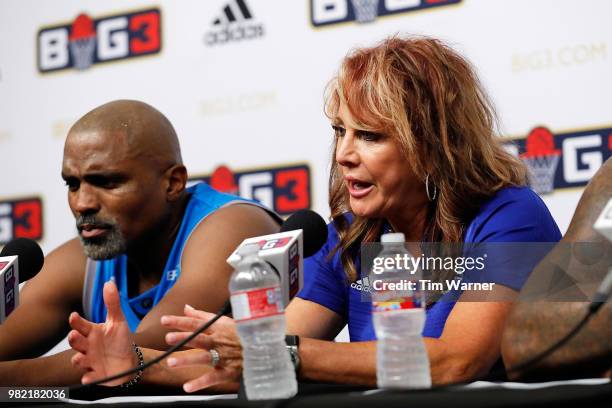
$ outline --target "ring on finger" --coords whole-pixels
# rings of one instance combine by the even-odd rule
[[[211,366],[214,368],[218,366],[220,362],[220,356],[218,351],[214,349],[210,349],[209,351],[211,355]]]

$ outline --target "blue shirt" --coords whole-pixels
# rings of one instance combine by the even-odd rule
[[[135,331],[141,320],[165,295],[175,283],[181,272],[181,258],[184,247],[193,230],[208,216],[220,208],[235,202],[256,204],[249,200],[216,191],[205,183],[199,183],[187,189],[190,197],[178,232],[165,265],[161,279],[158,284],[143,293],[131,298],[128,295],[127,262],[127,255],[121,255],[110,260],[94,261],[96,274],[91,288],[86,290],[90,290],[91,303],[84,306],[87,318],[95,323],[105,322],[106,317],[106,308],[103,302],[102,290],[104,283],[113,278],[119,290],[121,306],[131,331]]]
[[[562,235],[542,199],[528,187],[508,187],[502,189],[481,207],[478,213],[470,222],[464,233],[464,243],[558,242]],[[318,253],[305,260],[304,271],[304,287],[297,296],[303,299],[315,302],[341,315],[348,325],[350,341],[367,341],[376,339],[372,321],[371,303],[363,300],[362,291],[367,284],[363,279],[350,283],[347,278],[338,251],[331,259],[327,257],[340,240],[334,226],[331,222],[328,226],[328,240]],[[509,261],[517,262],[516,254],[508,254],[503,257],[490,257],[484,276],[468,279],[499,283],[517,290],[520,289],[539,260],[533,257],[523,257],[518,260],[522,263],[521,268],[509,267]],[[437,338],[441,336],[447,318],[455,304],[454,300],[443,298],[427,309],[423,336]],[[358,266],[359,254],[355,260]],[[451,292],[444,296],[453,296]]]

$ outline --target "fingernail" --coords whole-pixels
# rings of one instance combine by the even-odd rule
[[[162,324],[164,324],[168,323],[169,318],[167,317],[169,316],[163,315],[160,320]]]
[[[194,308],[188,304],[185,304],[185,309],[192,310],[194,310]]]
[[[185,392],[190,392],[192,391],[194,387],[191,384],[187,383],[188,384],[184,384],[183,388]]]
[[[173,342],[175,339],[175,335],[169,333],[169,334],[166,335],[166,340],[169,344],[169,342]]]
[[[173,367],[176,365],[176,359],[174,358],[168,358],[167,362],[168,366]]]

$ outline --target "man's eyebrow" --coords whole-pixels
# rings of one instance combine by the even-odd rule
[[[102,178],[115,179],[119,179],[127,177],[127,176],[124,172],[112,171],[93,171],[95,172],[90,172],[83,175],[83,179]]]

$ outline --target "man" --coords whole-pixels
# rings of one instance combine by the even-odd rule
[[[102,286],[111,278],[119,286],[122,308],[139,345],[164,349],[166,330],[159,325],[161,315],[182,313],[185,303],[207,311],[217,311],[228,298],[227,284],[231,269],[224,260],[244,238],[278,232],[278,222],[261,207],[236,197],[216,192],[203,183],[186,190],[187,172],[182,160],[177,136],[171,124],[159,111],[140,101],[119,100],[102,105],[83,116],[70,130],[65,143],[62,174],[68,188],[68,201],[76,222],[78,237],[67,242],[50,253],[41,272],[26,284],[21,293],[21,304],[0,328],[0,385],[62,385],[79,383],[84,372],[71,366],[70,360],[74,352],[70,350],[48,357],[40,357],[69,332],[68,315],[76,309],[93,321],[104,321],[106,312],[102,299]]]
[[[612,159],[608,159],[589,183],[580,200],[567,232],[559,244],[537,267],[521,291],[523,299],[542,288],[542,283],[553,277],[557,284],[556,296],[558,301],[520,301],[516,303],[507,322],[502,341],[502,354],[507,368],[523,363],[546,349],[573,329],[587,312],[588,302],[576,301],[578,294],[576,280],[571,276],[578,276],[582,269],[589,276],[596,276],[599,281],[607,272],[612,263],[612,244],[605,238],[593,229],[593,224],[612,196]],[[531,369],[509,373],[510,377],[516,379],[535,379],[582,378],[610,375],[612,363],[612,305],[608,301],[569,342]]]

